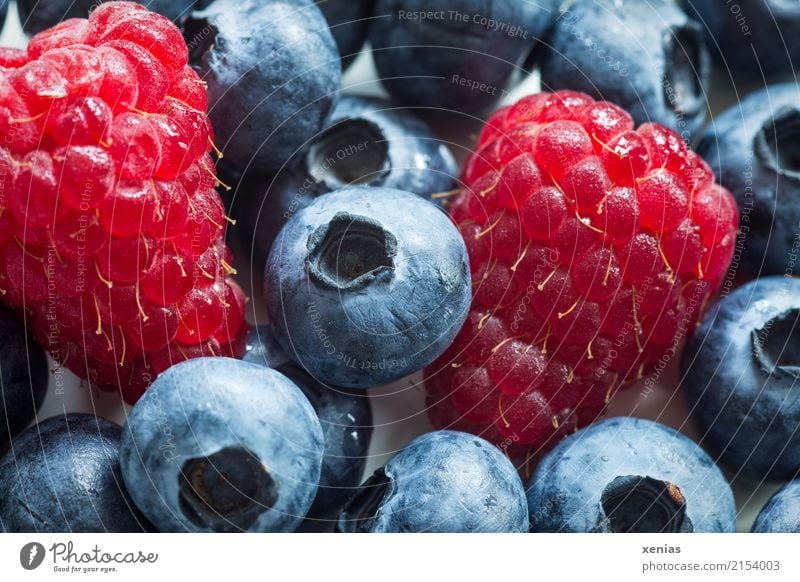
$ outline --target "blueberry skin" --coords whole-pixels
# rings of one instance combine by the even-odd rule
[[[306,516],[306,521],[325,520],[338,514],[345,502],[352,496],[362,479],[373,428],[372,414],[368,399],[363,395],[351,394],[339,388],[328,387],[320,383],[292,362],[275,340],[274,333],[269,325],[263,325],[251,329],[247,337],[244,361],[272,368],[287,376],[301,389],[315,410],[321,424],[325,443],[319,486],[313,503]]]
[[[798,156],[800,132],[800,91],[793,82],[766,87],[749,95],[716,117],[706,130],[697,150],[713,169],[719,182],[733,193],[740,210],[741,223],[747,235],[740,238],[743,275],[792,274],[795,265],[788,263],[797,249],[795,239],[800,233],[800,162]]]
[[[15,438],[12,446],[0,460],[0,524],[5,532],[52,533],[148,532],[152,528],[136,509],[125,491],[119,465],[120,427],[110,421],[87,414],[70,413],[65,415],[48,418]]]
[[[407,191],[439,203],[440,199],[430,197],[434,194],[450,191],[457,186],[458,166],[446,145],[437,139],[430,127],[412,112],[386,100],[358,96],[346,95],[341,97],[323,130],[274,179],[259,175],[245,176],[236,189],[234,211],[243,246],[250,252],[256,270],[261,271],[274,240],[289,216],[321,195],[351,184],[387,187]]]
[[[369,33],[376,68],[383,85],[390,94],[403,104],[468,112],[480,112],[496,102],[504,95],[503,90],[516,67],[535,45],[535,31],[527,31],[531,11],[518,0],[463,0],[455,4],[450,0],[377,0]],[[418,18],[415,13],[435,14],[436,18]],[[499,23],[493,28],[482,21]],[[459,17],[453,17],[454,13],[466,16],[466,21]]]
[[[761,511],[755,521],[751,530],[752,533],[800,533],[800,481],[791,481],[785,485],[773,495],[767,504]]]
[[[743,285],[724,298],[708,312],[685,349],[681,364],[683,392],[692,416],[704,437],[704,445],[738,476],[759,480],[766,479],[792,479],[800,468],[800,398],[798,354],[800,347],[800,281],[790,278],[770,276]]]
[[[34,418],[46,394],[49,376],[47,359],[43,349],[31,338],[24,326],[13,311],[5,306],[0,305],[0,347],[0,396],[2,396],[2,407],[0,407],[0,447],[5,446],[11,438],[28,425]]]
[[[369,20],[373,10],[374,0],[325,0],[318,5],[322,11],[329,25],[333,36],[337,44],[344,68],[350,65],[361,50],[367,36]]]
[[[122,473],[134,502],[161,532],[217,532],[238,531],[265,532],[293,532],[311,505],[319,479],[323,447],[322,429],[309,402],[290,380],[274,370],[239,360],[218,357],[193,359],[173,366],[159,376],[132,410],[123,431],[121,454]]]
[[[737,82],[756,82],[760,84],[782,80],[789,80],[800,57],[800,38],[794,33],[800,26],[800,6],[796,3],[783,0],[737,0],[738,14],[733,12],[732,4],[715,0],[683,0],[682,4],[689,15],[701,22],[705,33],[708,50],[720,68]]]
[[[673,532],[735,532],[736,516],[733,494],[722,473],[702,448],[687,437],[664,425],[640,418],[620,417],[605,420],[577,432],[562,441],[544,457],[528,483],[527,496],[532,532],[615,532],[632,531],[640,533]]]
[[[670,0],[579,0],[562,6],[560,14],[540,57],[542,87],[546,90],[570,89],[584,92],[598,98],[616,103],[628,111],[638,125],[653,120],[678,131],[688,142],[702,125],[707,112],[706,95],[710,70],[710,58],[705,46],[701,27]]]
[[[364,389],[391,382],[422,368],[441,354],[450,344],[465,320],[471,297],[470,271],[464,242],[444,211],[413,194],[385,188],[354,187],[327,194],[295,214],[284,226],[270,252],[265,271],[266,305],[279,342],[291,358],[318,380],[336,386]]]
[[[208,85],[209,116],[214,128],[216,144],[224,154],[222,164],[227,172],[242,175],[251,165],[262,173],[279,170],[320,128],[337,100],[341,76],[341,67],[338,50],[321,11],[311,0],[214,0],[205,10],[192,12],[184,23],[184,34],[191,43],[190,63]]]
[[[68,18],[87,18],[91,10],[100,3],[108,0],[63,0],[17,0],[17,7],[24,31],[28,34],[32,35],[51,27]],[[153,11],[163,15],[175,21],[187,15],[191,9],[199,9],[208,4],[212,0],[133,0]]]
[[[462,432],[445,430],[428,433],[416,438],[364,483],[360,492],[348,502],[339,518],[338,530],[347,533],[515,533],[528,531],[527,507],[523,485],[513,465],[500,450],[481,438]]]

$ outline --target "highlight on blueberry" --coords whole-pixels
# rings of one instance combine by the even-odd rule
[[[768,503],[761,511],[757,517],[751,531],[755,533],[800,533],[800,481],[796,480],[787,483],[772,496]]]

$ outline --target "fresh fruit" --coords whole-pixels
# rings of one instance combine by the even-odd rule
[[[526,28],[526,17],[531,13],[517,0],[464,0],[456,4],[449,0],[377,0],[369,32],[369,38],[378,75],[387,91],[402,104],[428,108],[441,108],[463,112],[475,112],[485,109],[504,96],[507,83],[516,66],[531,50],[536,41]]]
[[[7,138],[0,148],[0,285],[5,303],[26,311],[36,339],[63,365],[102,389],[120,390],[127,401],[134,403],[155,375],[173,362],[203,354],[241,355],[240,337],[244,324],[244,294],[229,276],[231,258],[224,244],[225,216],[215,185],[210,149],[212,134],[205,115],[206,97],[202,82],[187,65],[187,49],[177,28],[167,18],[150,12],[134,2],[107,2],[93,11],[89,20],[73,19],[33,37],[25,53],[18,52],[15,66],[0,69],[0,126]]]
[[[13,311],[0,304],[0,336],[3,340],[0,344],[0,395],[2,399],[0,410],[0,447],[4,446],[9,440],[32,421],[45,396],[49,376],[47,359],[42,348],[31,339],[23,324]]]
[[[87,18],[91,10],[106,0],[17,0],[17,7],[24,32],[31,34],[36,34],[46,29],[57,25],[62,21],[73,18]],[[150,10],[176,21],[187,15],[190,9],[194,8],[198,9],[210,2],[210,0],[135,0]]]
[[[792,32],[800,27],[800,4],[783,0],[741,0],[736,3],[713,0],[681,0],[686,12],[701,23],[705,33],[708,49],[723,74],[738,83],[753,82],[760,84],[793,78],[796,63],[800,60],[800,38]]]
[[[254,270],[261,272],[272,244],[287,218],[322,194],[350,185],[380,186],[407,191],[439,203],[434,194],[443,195],[454,188],[458,170],[455,160],[445,145],[437,139],[429,127],[410,110],[400,108],[392,102],[380,99],[346,95],[342,96],[323,130],[309,142],[309,147],[296,155],[275,178],[248,174],[239,183],[234,195],[233,212],[237,220],[237,230],[245,249],[251,253]]]
[[[337,44],[342,61],[343,68],[349,66],[361,50],[367,36],[369,21],[373,8],[374,0],[327,0],[318,4],[324,15],[330,27],[331,32]]]
[[[419,436],[393,457],[361,486],[361,491],[348,502],[339,518],[338,530],[350,533],[417,533],[424,532],[473,533],[528,532],[527,509],[523,485],[512,464],[498,449],[482,439],[465,433],[452,431],[438,431]]]
[[[758,515],[752,528],[752,533],[800,533],[800,481],[795,480],[788,483],[775,493],[767,504]]]
[[[655,0],[644,2],[637,0],[579,0],[564,5],[540,57],[542,86],[548,90],[567,89],[585,92],[597,98],[615,103],[628,111],[636,123],[657,122],[678,131],[687,143],[704,122],[707,110],[707,92],[709,81],[710,59],[704,42],[702,28],[688,17],[672,0]]]
[[[6,16],[8,9],[9,0],[0,0],[0,32],[2,31],[5,21]]]
[[[494,442],[536,448],[595,420],[616,390],[654,370],[663,369],[693,329],[708,299],[723,279],[734,249],[738,213],[731,195],[714,183],[713,175],[701,158],[687,149],[677,133],[657,124],[644,124],[634,131],[630,116],[614,104],[594,101],[582,93],[563,91],[530,96],[496,113],[488,122],[463,173],[464,187],[450,210],[467,244],[473,276],[473,303],[466,323],[448,352],[426,370],[430,418],[436,427],[472,431]]]
[[[800,90],[793,82],[766,87],[749,95],[716,117],[704,134],[698,150],[714,170],[721,184],[731,191],[739,207],[742,225],[734,265],[739,278],[745,280],[759,275],[784,274],[791,276],[800,274],[800,263],[797,256],[800,233]]]
[[[706,316],[685,350],[682,360],[682,386],[690,413],[700,429],[704,443],[719,460],[737,475],[760,481],[764,479],[792,479],[800,469],[800,402],[797,383],[800,371],[800,281],[792,278],[773,276],[746,283],[722,299]]]
[[[223,163],[227,171],[234,174],[245,173],[251,165],[262,172],[277,171],[321,129],[337,98],[341,74],[338,49],[321,12],[312,0],[214,0],[205,10],[192,12],[184,24],[184,34],[191,44],[190,61],[208,87],[209,115],[217,136],[218,146],[224,155]]]
[[[385,384],[421,369],[444,351],[458,331],[466,317],[470,298],[470,274],[465,244],[445,213],[428,201],[407,192],[384,188],[352,187],[322,196],[292,216],[282,229],[271,250],[266,268],[264,285],[268,311],[280,344],[291,358],[320,382],[337,386],[363,389]]]
[[[723,475],[701,447],[682,434],[662,424],[639,418],[612,418],[577,432],[560,443],[544,457],[532,476],[527,491],[532,532],[681,533],[735,532],[736,515],[733,494]]]
[[[160,531],[173,532],[291,532],[299,525],[311,505],[319,481],[323,450],[323,433],[313,409],[296,385],[280,373],[266,367],[228,358],[198,358],[173,366],[160,375],[131,412],[123,431],[121,454],[122,473],[134,502]]]
[[[247,338],[245,361],[276,369],[295,383],[309,400],[319,419],[322,428],[325,445],[319,484],[314,501],[306,516],[306,521],[311,528],[321,525],[337,514],[361,482],[373,429],[372,414],[369,402],[364,394],[353,394],[343,389],[323,385],[297,366],[286,354],[274,339],[274,333],[270,326],[264,325],[252,329]]]
[[[14,439],[12,446],[0,460],[0,524],[5,532],[47,533],[92,533],[149,531],[151,527],[132,505],[123,486],[119,465],[120,427],[105,419],[86,414],[71,413],[46,419]]]

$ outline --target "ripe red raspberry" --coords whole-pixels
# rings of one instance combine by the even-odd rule
[[[712,171],[673,131],[649,122],[635,130],[630,115],[613,104],[595,101],[581,93],[562,91],[532,95],[492,115],[463,171],[464,187],[452,204],[451,212],[467,243],[473,275],[473,302],[468,320],[448,352],[426,369],[429,414],[434,425],[472,431],[505,446],[536,448],[596,419],[613,393],[670,359],[683,338],[692,331],[708,297],[717,289],[731,261],[739,216],[732,195],[715,183]]]
[[[215,186],[205,86],[188,64],[188,50],[178,29],[169,20],[129,1],[101,4],[88,19],[70,19],[33,37],[26,51],[0,51],[0,197],[0,288],[4,301],[24,311],[39,341],[59,362],[100,388],[120,390],[128,402],[135,402],[156,374],[175,362],[201,355],[241,356],[245,297],[232,278],[231,258],[223,242],[225,214]]]

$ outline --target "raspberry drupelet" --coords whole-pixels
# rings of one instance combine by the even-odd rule
[[[58,362],[102,389],[120,390],[126,401],[134,403],[158,373],[175,362],[202,355],[241,356],[243,349],[245,296],[232,278],[231,257],[223,241],[226,220],[209,151],[213,148],[204,83],[188,65],[188,48],[174,23],[134,2],[109,2],[96,8],[88,19],[70,19],[31,38],[27,51],[3,50],[0,54],[0,147],[0,288],[5,302],[23,311],[37,338]]]
[[[709,297],[720,286],[733,254],[739,217],[732,195],[715,183],[713,173],[700,157],[688,149],[678,134],[658,124],[646,123],[635,129],[631,117],[619,107],[570,90],[529,96],[495,113],[485,125],[474,153],[466,161],[462,177],[465,185],[452,202],[451,213],[467,244],[473,275],[473,300],[469,317],[451,348],[425,371],[429,415],[435,427],[468,430],[514,450],[530,452],[597,419],[614,392],[666,363],[695,325]]]

